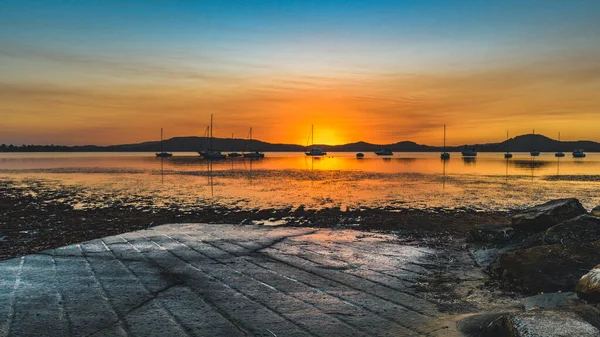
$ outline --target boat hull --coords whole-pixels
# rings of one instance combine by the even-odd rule
[[[227,157],[226,155],[219,152],[220,153],[202,152],[198,152],[203,159],[215,160],[226,159]]]
[[[441,154],[440,157],[442,160],[446,160],[450,159],[450,154],[446,152],[445,152]]]
[[[505,153],[507,154],[504,154],[504,158],[507,159],[509,159],[513,157],[513,155],[509,153]]]
[[[247,154],[243,154],[244,159],[245,158],[256,159],[264,158],[266,156],[262,153],[245,153]]]
[[[156,157],[159,158],[168,158],[173,156],[173,154],[171,153],[162,152],[160,153],[156,153]]]

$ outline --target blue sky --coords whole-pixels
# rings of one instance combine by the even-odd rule
[[[380,97],[382,103],[394,94],[384,87],[392,76],[395,84],[418,75],[420,84],[436,78],[439,83],[470,80],[479,76],[495,81],[520,82],[552,72],[553,83],[558,76],[580,76],[592,69],[600,52],[600,1],[207,1],[87,1],[81,0],[43,1],[3,0],[0,4],[0,96],[10,98],[9,107],[0,109],[10,122],[3,142],[43,142],[54,140],[69,143],[100,141],[112,132],[119,133],[118,123],[133,123],[143,108],[132,102],[159,92],[169,94],[162,113],[155,112],[144,127],[149,129],[171,123],[178,134],[193,132],[186,120],[204,119],[212,112],[235,116],[239,123],[222,123],[220,127],[242,133],[242,128],[280,111],[282,118],[300,113],[295,107],[304,102],[322,102],[321,114],[336,97]],[[400,108],[390,105],[387,109],[360,105],[349,108],[355,116],[370,115],[385,120],[372,126],[388,125],[390,118],[406,124]],[[434,86],[437,93],[430,100],[441,98],[438,85],[407,86],[405,82],[396,89],[410,91],[409,97],[427,95]],[[61,126],[55,131],[40,131],[41,125],[57,118],[80,120],[71,127]],[[564,111],[571,114],[585,106],[590,115],[597,105],[594,99],[581,103],[581,97],[564,96],[578,108]],[[299,90],[311,90],[311,95],[266,108],[260,102],[284,100]],[[545,111],[554,117],[557,112],[544,110],[544,102],[535,102],[533,114],[515,122],[524,125]],[[230,101],[242,98],[256,108],[245,113],[233,112],[241,103],[231,106]],[[88,119],[100,122],[103,132],[93,128],[82,134],[77,133]],[[370,137],[378,141],[401,137],[390,129]],[[440,120],[450,119],[446,111],[432,109],[421,111]],[[424,129],[405,135],[426,141],[432,135]],[[145,140],[151,132],[131,135],[131,141]],[[495,114],[495,128],[501,128],[497,109],[490,109],[488,114]],[[264,132],[273,140],[287,140],[280,134]],[[586,82],[584,90],[596,89],[596,76],[591,86]],[[534,72],[516,79],[523,68]],[[547,93],[568,92],[555,86]],[[486,114],[482,107],[465,105],[463,109],[478,109]],[[39,122],[28,123],[23,119],[27,115]],[[67,113],[60,115],[64,104],[69,105]],[[355,128],[365,120],[357,117]],[[32,96],[38,104],[26,103]],[[489,98],[501,104],[502,97]],[[72,138],[57,135],[71,132]],[[350,133],[338,139],[350,140]],[[74,104],[80,104],[79,112],[74,111]],[[548,132],[556,131],[550,122]],[[343,86],[343,94],[334,90]],[[178,110],[184,100],[187,107]],[[306,104],[313,110],[316,103]],[[506,71],[510,74],[491,76]],[[322,98],[326,92],[332,99]],[[130,93],[126,102],[121,98]],[[516,102],[506,105],[513,109]]]

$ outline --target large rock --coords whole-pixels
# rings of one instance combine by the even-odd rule
[[[600,265],[598,265],[588,273],[581,277],[576,287],[577,294],[580,298],[593,303],[600,303]]]
[[[577,305],[582,305],[586,303],[579,298],[575,292],[557,292],[555,293],[546,293],[532,296],[521,299],[521,302],[525,310],[540,309],[551,309],[563,307],[567,307]]]
[[[506,336],[515,337],[570,337],[574,336],[583,337],[600,336],[600,330],[573,312],[553,310],[536,310],[510,314],[504,317],[501,321],[502,326],[506,328]]]
[[[593,243],[566,245],[546,245],[517,250],[503,254],[499,259],[498,268],[504,281],[521,287],[527,293],[553,292],[560,291],[574,291],[579,278],[588,270],[596,265],[600,256],[600,240]]]
[[[591,210],[590,214],[597,217],[600,217],[600,205],[598,206],[597,206]]]
[[[512,221],[513,228],[517,231],[524,231],[533,232],[545,230],[561,222],[587,213],[585,209],[577,199],[573,198],[561,199],[550,201],[546,203],[529,208],[513,216]]]
[[[573,244],[589,242],[600,240],[600,218],[584,214],[572,219],[564,221],[548,229],[543,238],[543,244]]]
[[[505,224],[483,224],[479,225],[475,225],[469,232],[467,240],[472,242],[491,243],[504,243],[509,241],[514,235],[514,231],[511,225]]]
[[[594,307],[583,305],[565,308],[549,310],[534,310],[523,312],[516,312],[476,315],[465,318],[457,322],[457,328],[466,337],[536,337],[589,336],[600,336],[600,311]]]

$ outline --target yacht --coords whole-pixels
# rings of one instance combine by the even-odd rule
[[[165,158],[172,157],[172,153],[164,152],[163,149],[163,128],[161,128],[161,132],[160,147],[160,152],[158,153],[156,153],[156,157],[161,158]]]
[[[572,152],[572,156],[575,158],[585,158],[586,156],[583,149],[577,149]]]
[[[461,151],[462,156],[465,157],[473,157],[477,156],[477,153],[476,149],[471,147],[467,147]]]
[[[309,150],[304,152],[308,156],[323,156],[327,155],[327,152],[324,150],[317,148],[312,148]],[[311,134],[310,138],[311,146],[314,145],[314,125],[311,125]]]
[[[211,122],[209,132],[209,150],[205,151],[201,151],[197,152],[205,159],[214,160],[222,159],[225,159],[227,156],[220,151],[212,149],[213,131],[213,114],[211,114]]]
[[[450,154],[446,152],[446,126],[444,123],[444,142],[443,151],[440,156],[440,157],[442,160],[446,160],[450,159]]]
[[[390,148],[385,148],[375,152],[376,155],[383,156],[392,156],[393,154],[393,153]]]
[[[555,153],[555,157],[563,157],[566,155],[562,152],[560,151]],[[558,140],[560,144],[560,131],[558,134]]]
[[[243,155],[237,152],[231,152],[227,154],[228,159],[229,158],[233,158],[240,157]],[[232,143],[233,144],[234,139],[233,134],[232,132],[232,139],[231,137]]]
[[[509,159],[513,157],[513,155],[509,152],[508,147],[509,133],[507,129],[507,138],[506,149],[506,153],[504,154],[504,158],[507,159]]]
[[[360,152],[356,154],[356,158],[360,159],[364,158],[364,154]]]
[[[247,153],[242,154],[244,158],[257,159],[263,158],[265,157],[264,153],[262,153],[258,151],[251,151]],[[249,138],[248,143],[250,147],[252,140],[252,128],[250,128],[249,134]]]
[[[534,148],[533,144],[535,136],[535,131],[533,128],[533,134],[532,141],[531,145],[532,149],[530,152],[530,155],[534,157],[540,155],[540,151]]]

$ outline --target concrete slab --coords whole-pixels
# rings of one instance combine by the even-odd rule
[[[444,325],[434,305],[423,298],[413,287],[420,276],[428,274],[426,259],[434,250],[394,244],[392,236],[344,230],[196,224],[176,224],[99,239],[0,262],[0,336],[383,336],[458,335],[455,330]]]

